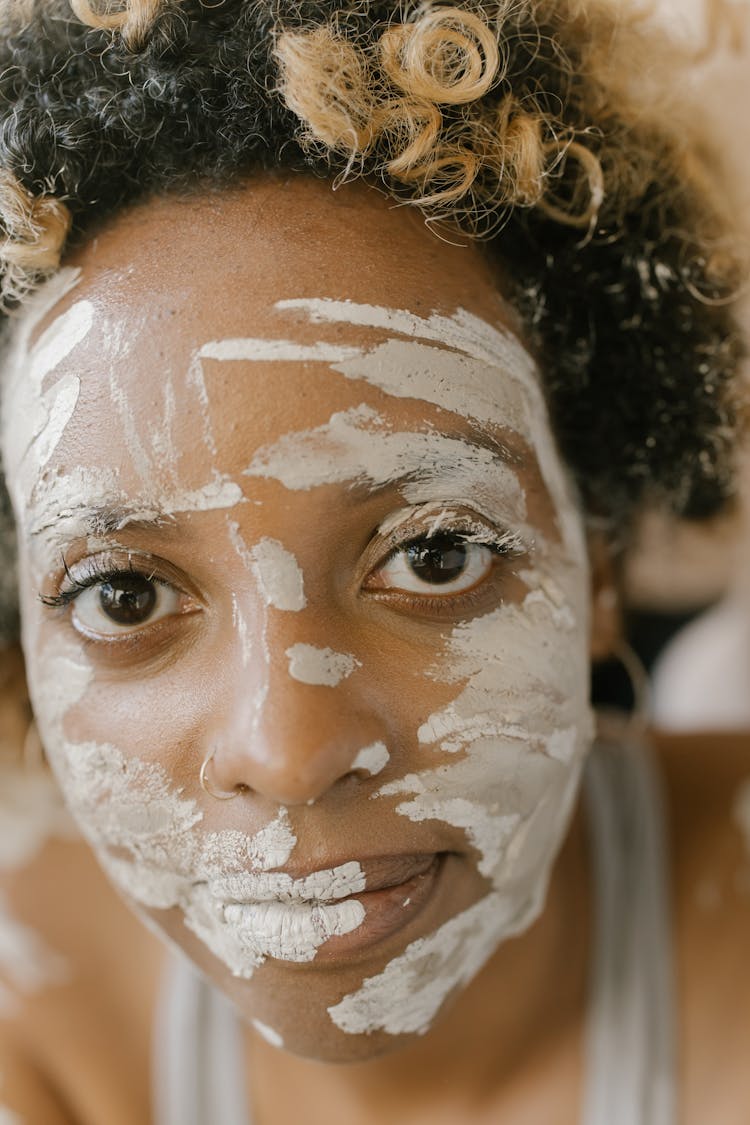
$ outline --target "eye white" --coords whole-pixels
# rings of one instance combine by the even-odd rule
[[[103,592],[107,584],[102,583],[82,591],[75,600],[73,607],[73,623],[84,632],[110,636],[136,632],[162,618],[178,612],[180,607],[180,594],[172,587],[156,581],[150,581],[149,586],[154,599],[140,620],[129,624],[115,620],[102,601]]]
[[[447,596],[469,590],[486,578],[492,568],[494,557],[493,551],[487,545],[456,540],[455,546],[460,548],[464,555],[463,564],[456,576],[450,579],[435,581],[428,581],[415,570],[414,561],[406,549],[401,550],[378,570],[379,587],[388,589],[428,595],[432,597]],[[429,545],[429,540],[424,540],[424,545]]]

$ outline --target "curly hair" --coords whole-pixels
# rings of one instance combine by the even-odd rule
[[[721,184],[720,163],[697,132],[684,91],[686,59],[645,17],[617,0],[470,0],[458,3],[358,0],[344,6],[324,0],[218,0],[134,0],[116,7],[102,0],[24,0],[6,14],[0,43],[0,286],[8,311],[57,265],[67,237],[83,238],[98,220],[143,195],[229,183],[256,170],[285,169],[339,180],[359,174],[424,212],[428,222],[482,238],[486,254],[500,264],[540,362],[554,429],[588,512],[623,528],[644,503],[664,504],[692,518],[716,511],[731,489],[731,456],[738,415],[733,386],[743,347],[730,302],[743,272],[733,248],[733,216]]]

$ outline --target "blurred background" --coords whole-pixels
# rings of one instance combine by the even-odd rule
[[[724,517],[701,525],[684,524],[653,514],[644,520],[625,579],[626,630],[629,642],[652,675],[651,712],[655,725],[672,730],[750,730],[750,456],[745,454],[736,506]],[[711,134],[725,153],[729,175],[727,188],[742,216],[750,239],[750,0],[652,0],[658,17],[695,52],[693,83],[710,124]],[[629,703],[629,677],[617,662],[598,667],[594,677],[594,698],[605,703]],[[740,313],[750,328],[750,299],[744,297]],[[750,379],[746,373],[750,403]]]

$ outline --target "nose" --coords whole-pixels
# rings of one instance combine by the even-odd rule
[[[328,665],[349,670],[345,677],[329,676],[309,677],[305,671],[310,667],[303,651],[313,646],[276,644],[269,653],[264,681],[248,684],[247,669],[235,679],[212,741],[213,755],[210,762],[210,785],[213,790],[231,792],[244,788],[283,806],[306,805],[319,799],[353,771],[353,764],[360,751],[376,743],[389,744],[385,724],[363,697],[361,682],[363,670],[351,661],[336,663],[337,652],[329,654]]]

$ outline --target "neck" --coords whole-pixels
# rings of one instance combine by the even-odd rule
[[[581,1045],[589,952],[591,907],[585,827],[580,805],[554,869],[543,915],[524,935],[506,942],[427,1034],[402,1049],[367,1062],[342,1065],[312,1062],[272,1048],[247,1031],[246,1050],[256,1117],[261,1123],[302,1119],[317,1125],[316,1111],[329,1125],[339,1119],[360,1123],[422,1119],[429,1109],[431,1121],[469,1120],[469,1104],[514,1102],[544,1072],[554,1072],[559,1083],[563,1066],[577,1089],[582,1066]]]

